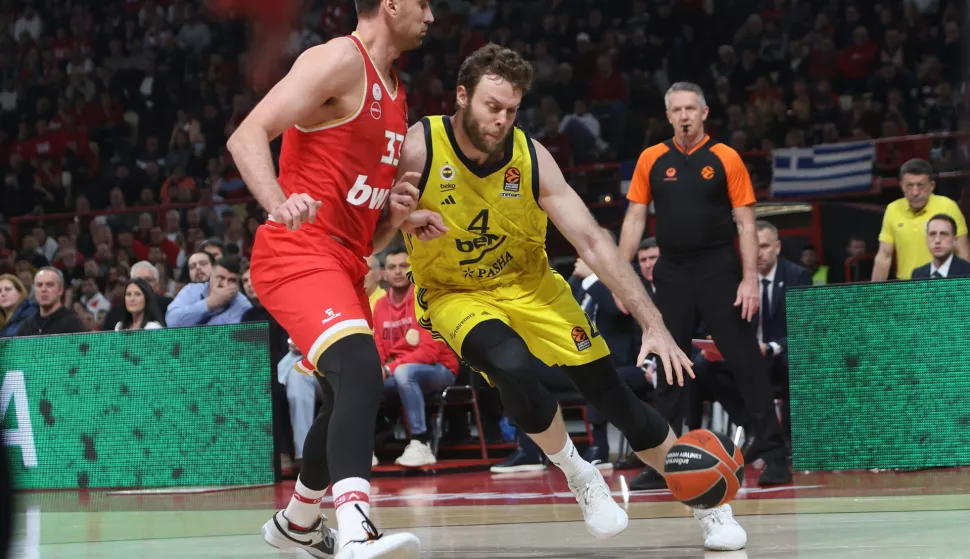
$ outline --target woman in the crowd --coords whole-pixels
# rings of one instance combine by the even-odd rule
[[[38,307],[29,297],[29,291],[17,277],[11,274],[2,274],[0,278],[0,337],[15,337],[22,322],[38,312]]]
[[[164,327],[164,318],[160,310],[154,291],[148,283],[141,279],[134,279],[126,286],[124,301],[125,309],[122,320],[116,324],[115,330],[159,329]]]

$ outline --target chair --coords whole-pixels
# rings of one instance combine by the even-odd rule
[[[481,377],[462,362],[458,378],[468,378],[468,385],[455,385],[445,388],[436,398],[437,409],[433,419],[434,431],[433,435],[432,450],[437,459],[440,446],[440,441],[443,434],[443,422],[445,405],[471,405],[477,431],[480,451],[482,460],[488,460],[488,453],[478,400],[477,393]],[[461,401],[449,401],[449,395],[465,394],[466,399]]]

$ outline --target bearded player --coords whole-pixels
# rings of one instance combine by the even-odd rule
[[[402,52],[419,47],[433,18],[427,0],[356,0],[359,24],[354,34],[305,51],[289,72],[265,97],[230,138],[228,146],[250,191],[271,217],[258,229],[252,253],[252,283],[261,301],[306,355],[305,368],[319,372],[325,393],[332,391],[333,405],[315,421],[307,436],[303,467],[290,503],[263,526],[264,540],[282,550],[301,549],[316,557],[359,559],[377,557],[418,558],[418,538],[406,533],[380,536],[370,519],[370,471],[376,418],[382,395],[382,367],[372,335],[371,312],[362,281],[368,270],[365,257],[384,247],[416,204],[417,192],[408,176],[394,182],[407,127],[405,95],[392,63]],[[320,513],[320,503],[331,482],[337,521],[336,539]],[[283,134],[278,180],[268,143]]]
[[[545,249],[547,221],[551,219],[601,281],[620,298],[645,330],[639,363],[654,353],[664,364],[668,383],[683,384],[683,370],[692,376],[690,360],[677,346],[629,263],[622,259],[614,242],[597,224],[579,196],[570,187],[547,149],[514,126],[515,116],[532,80],[532,67],[513,51],[490,43],[467,58],[459,70],[456,115],[426,118],[409,129],[398,174],[421,171],[419,207],[440,212],[448,231],[444,236],[424,243],[406,234],[420,323],[447,342],[468,363],[499,389],[505,410],[563,472],[582,509],[588,531],[595,537],[607,538],[625,530],[629,517],[615,501],[599,470],[582,459],[567,435],[556,399],[536,381],[534,370],[560,365],[587,400],[621,430],[642,460],[662,473],[666,454],[676,439],[664,417],[638,399],[613,369],[606,343],[576,302],[566,281],[550,268]],[[707,549],[734,550],[744,547],[747,535],[734,519],[729,504],[715,509],[693,511],[703,530]],[[405,233],[424,231],[405,224]]]

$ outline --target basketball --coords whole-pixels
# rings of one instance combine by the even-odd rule
[[[737,494],[742,484],[744,476],[744,461],[740,450],[728,437],[702,429],[692,431],[680,437],[666,455],[665,466],[667,484],[676,499],[693,508],[706,509],[718,507],[732,500]]]

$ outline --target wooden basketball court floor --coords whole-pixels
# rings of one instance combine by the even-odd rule
[[[586,534],[579,510],[558,471],[498,476],[482,473],[374,478],[375,519],[383,530],[408,529],[420,536],[426,558],[484,559],[685,558],[739,559],[743,558],[942,559],[970,558],[970,468],[904,473],[852,472],[796,475],[792,485],[764,490],[756,487],[757,472],[750,467],[744,489],[733,504],[738,520],[748,530],[748,548],[740,552],[704,552],[699,528],[686,508],[665,491],[629,492],[626,485],[637,470],[607,472],[607,481],[632,518],[627,531],[611,540],[597,540]],[[292,481],[274,486],[177,494],[117,492],[39,492],[19,495],[14,557],[29,559],[281,558],[298,557],[268,548],[259,535],[260,526],[289,499]]]

